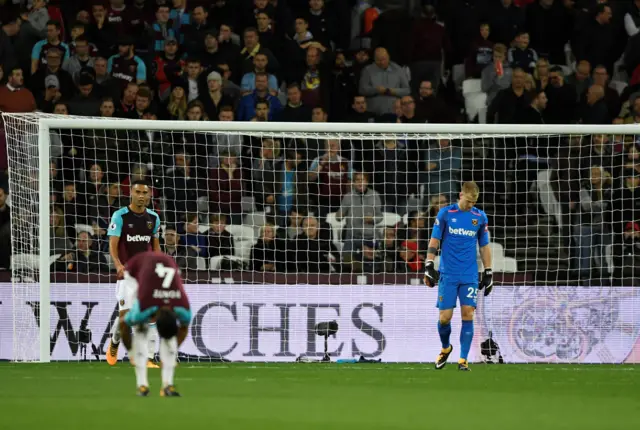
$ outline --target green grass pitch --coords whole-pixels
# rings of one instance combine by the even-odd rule
[[[434,370],[431,365],[387,364],[224,364],[201,365],[180,364],[176,372],[176,384],[183,398],[159,398],[160,370],[150,369],[151,398],[135,397],[134,369],[123,362],[112,368],[105,363],[73,363],[27,364],[0,363],[0,430],[44,429],[48,430],[191,429],[294,430],[377,429],[390,430],[429,429],[588,430],[640,429],[640,366],[622,365],[472,365],[472,372],[464,373],[451,364],[441,371]]]

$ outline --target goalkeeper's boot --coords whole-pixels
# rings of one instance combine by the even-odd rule
[[[162,397],[181,397],[181,396],[176,390],[174,385],[169,385],[167,386],[161,390],[160,395]]]
[[[446,349],[442,349],[436,360],[435,367],[438,370],[444,368],[447,362],[448,358],[449,357],[453,350],[453,346],[451,345]]]
[[[106,360],[109,365],[113,366],[117,363],[118,357],[118,353],[119,343],[114,345],[112,341],[110,339],[109,347],[108,345],[106,356]]]
[[[137,390],[137,396],[141,397],[145,397],[149,396],[149,392],[150,392],[149,388],[146,386],[139,386]]]
[[[463,371],[470,371],[469,364],[468,366],[468,361],[465,359],[459,359],[458,364],[458,370]]]

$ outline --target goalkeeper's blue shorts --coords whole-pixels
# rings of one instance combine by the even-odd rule
[[[475,308],[477,304],[478,280],[471,281],[468,277],[465,279],[461,279],[455,276],[440,274],[438,285],[438,298],[436,307],[441,310],[454,309],[456,305],[459,297],[460,306],[471,306]]]

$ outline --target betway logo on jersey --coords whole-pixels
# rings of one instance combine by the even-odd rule
[[[153,299],[164,299],[162,300],[171,299],[181,299],[181,292],[178,290],[166,290],[154,289],[152,295]]]
[[[449,225],[448,230],[449,234],[456,235],[458,235],[472,237],[476,235],[476,232],[472,230],[469,230],[461,228],[453,228]]]
[[[128,242],[145,242],[149,243],[151,240],[151,236],[143,235],[136,235],[132,236],[128,234],[127,233],[126,240]]]

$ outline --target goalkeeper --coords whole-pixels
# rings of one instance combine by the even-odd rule
[[[440,210],[435,220],[427,254],[425,282],[430,288],[438,284],[438,293],[437,306],[439,310],[438,332],[442,343],[442,349],[436,360],[435,369],[443,369],[453,349],[450,340],[453,311],[459,298],[461,307],[462,325],[460,336],[460,358],[458,362],[458,370],[469,371],[468,358],[474,332],[474,314],[477,303],[477,292],[484,289],[485,296],[489,295],[493,287],[491,264],[492,260],[489,244],[488,218],[485,213],[474,206],[479,196],[479,190],[476,182],[465,182],[457,203],[445,207]],[[478,269],[476,257],[476,241],[479,245],[484,271],[480,283],[478,283]],[[434,262],[439,247],[441,250],[439,273],[435,271]]]

